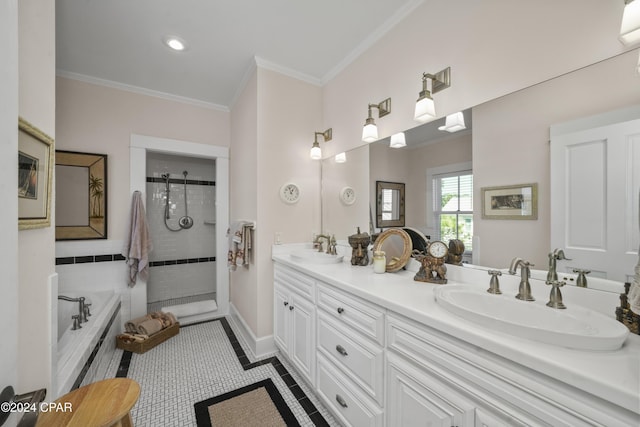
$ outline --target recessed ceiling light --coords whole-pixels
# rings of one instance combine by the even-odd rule
[[[186,43],[181,39],[175,36],[166,36],[164,39],[164,43],[170,48],[173,50],[178,51],[182,51],[186,50]]]

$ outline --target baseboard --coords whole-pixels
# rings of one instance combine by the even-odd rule
[[[229,318],[238,331],[250,350],[254,359],[260,359],[271,355],[277,351],[274,340],[273,335],[257,338],[248,326],[234,305],[230,301],[229,306]]]

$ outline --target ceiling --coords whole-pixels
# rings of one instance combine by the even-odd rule
[[[225,110],[233,104],[255,63],[322,86],[384,34],[423,2],[422,0],[190,0],[56,0],[56,66],[59,75],[109,85],[190,100]],[[166,35],[175,35],[186,41],[187,49],[182,52],[172,51],[162,43]]]

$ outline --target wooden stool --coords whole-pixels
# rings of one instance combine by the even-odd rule
[[[140,393],[140,387],[138,383],[130,379],[124,378],[113,378],[90,384],[72,391],[61,397],[54,402],[59,409],[53,408],[49,411],[40,413],[37,422],[36,426],[73,426],[84,427],[113,426],[132,427],[133,423],[130,414],[131,408],[135,405]]]

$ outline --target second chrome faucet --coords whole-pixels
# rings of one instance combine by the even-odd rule
[[[519,266],[521,269],[521,277],[518,294],[517,293],[516,298],[525,301],[535,301],[535,299],[532,295],[529,281],[530,275],[530,267],[534,266],[534,264],[517,257],[512,260],[510,265],[509,272],[510,274],[515,275]]]

